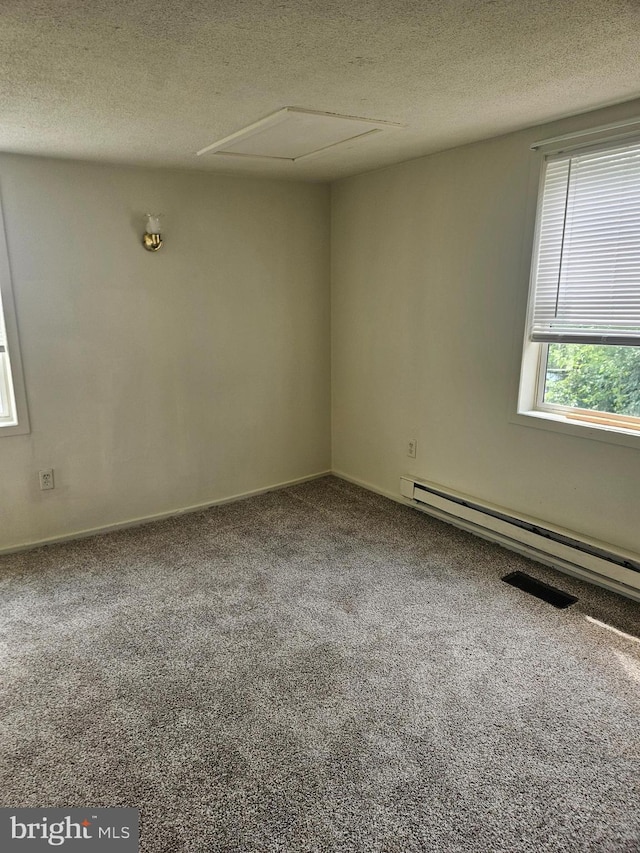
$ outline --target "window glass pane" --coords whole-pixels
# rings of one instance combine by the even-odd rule
[[[561,344],[551,343],[548,347],[543,399],[545,403],[636,417],[640,417],[640,347],[581,344]]]

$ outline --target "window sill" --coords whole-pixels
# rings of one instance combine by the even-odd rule
[[[513,415],[510,419],[512,423],[524,426],[537,428],[585,439],[594,440],[630,447],[640,451],[640,433],[637,431],[597,424],[577,421],[556,413],[537,410],[525,410]]]
[[[27,423],[2,426],[0,424],[0,438],[5,436],[18,435],[24,435],[30,433],[30,428],[28,422]]]

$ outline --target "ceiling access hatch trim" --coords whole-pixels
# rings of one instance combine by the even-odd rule
[[[385,130],[403,128],[400,124],[351,116],[347,116],[293,107],[286,107],[196,152],[198,156],[210,153],[221,155],[257,159],[296,162],[309,158],[345,142],[363,138]]]

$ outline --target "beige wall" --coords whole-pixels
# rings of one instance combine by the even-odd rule
[[[640,447],[625,447],[512,423],[528,290],[527,256],[532,238],[531,143],[538,139],[639,114],[639,102],[439,154],[334,184],[332,195],[333,467],[339,472],[389,494],[398,495],[400,474],[408,473],[631,550],[640,550],[638,515],[640,491]],[[406,456],[407,440],[418,438],[417,459]]]
[[[196,173],[131,169],[4,155],[0,159],[0,181],[32,431],[26,436],[0,436],[0,549],[212,501],[325,471],[330,465],[329,398],[329,190],[324,186],[213,176]],[[146,210],[165,214],[166,246],[154,256],[139,245]],[[56,488],[48,493],[38,490],[37,470],[53,466]]]
[[[160,170],[133,169],[0,155],[0,181],[32,428],[30,436],[0,436],[0,549],[216,501],[322,472],[330,467],[330,379],[333,387],[333,469],[381,491],[397,496],[401,473],[413,474],[631,550],[638,550],[637,505],[640,481],[640,450],[512,423],[527,290],[527,261],[533,213],[531,141],[539,138],[632,116],[640,111],[638,102],[446,152],[334,184],[332,191],[332,377],[329,362],[329,192],[328,187]],[[138,245],[145,210],[165,213],[167,246],[155,256]],[[38,490],[37,470],[53,466],[57,487],[49,493]],[[408,438],[419,440],[416,461],[405,456]]]

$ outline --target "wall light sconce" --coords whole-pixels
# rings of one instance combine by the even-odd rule
[[[161,235],[161,216],[158,214],[147,214],[147,220],[146,231],[143,236],[142,241],[144,248],[149,251],[157,251],[162,247],[163,243]]]

